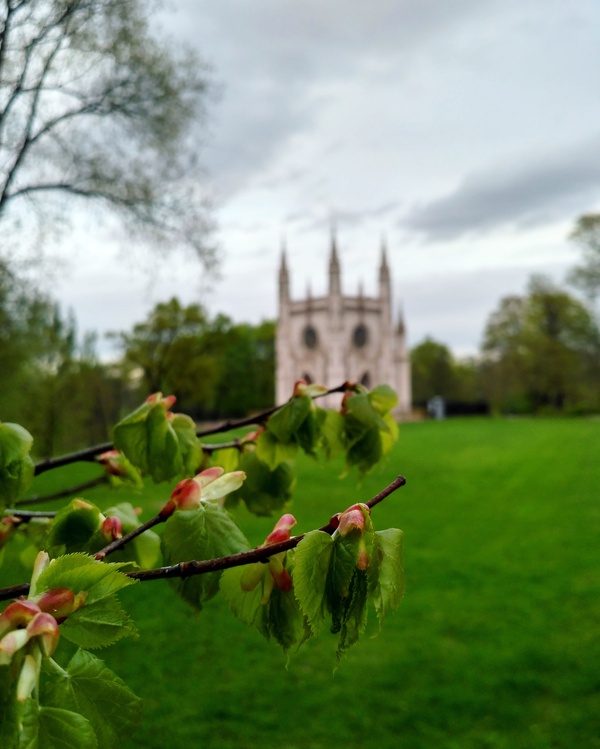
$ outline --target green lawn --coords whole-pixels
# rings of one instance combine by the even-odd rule
[[[117,644],[102,656],[145,701],[145,716],[138,732],[124,741],[125,748],[203,749],[329,749],[363,747],[378,749],[600,749],[600,420],[481,420],[403,424],[393,456],[358,487],[354,477],[335,478],[341,467],[301,460],[294,512],[301,532],[326,522],[333,512],[370,497],[401,472],[409,482],[372,513],[376,529],[395,526],[405,530],[406,597],[376,638],[365,637],[333,675],[335,644],[327,634],[306,644],[287,666],[280,649],[232,618],[219,598],[197,616],[173,596],[165,582],[146,583],[124,592],[121,598],[140,628],[141,639]],[[273,523],[244,516],[251,540],[260,543]],[[155,489],[147,504],[158,506]]]

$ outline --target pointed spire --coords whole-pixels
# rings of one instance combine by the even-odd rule
[[[387,246],[386,242],[385,237],[382,237],[381,244],[381,252],[380,275],[380,280],[389,279],[390,272],[388,263],[387,258]]]
[[[279,273],[279,285],[280,299],[285,300],[289,300],[289,273],[287,263],[287,251],[285,241],[285,239],[282,239],[281,246],[281,257]]]
[[[406,332],[403,307],[401,303],[399,310],[397,327],[396,328],[396,336],[404,336]]]
[[[335,227],[332,225],[331,234],[331,244],[329,264],[329,288],[330,294],[334,293],[339,294],[341,289],[340,278],[340,264],[338,254]]]
[[[379,291],[380,297],[390,299],[391,295],[391,282],[390,271],[387,259],[387,248],[385,238],[382,236],[381,247],[381,261],[379,271]]]

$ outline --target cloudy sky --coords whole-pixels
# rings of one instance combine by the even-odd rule
[[[220,0],[216,2],[172,0],[172,12],[160,18],[160,30],[175,43],[187,42],[211,65],[214,90],[207,123],[197,128],[218,228],[215,237],[223,253],[221,277],[207,293],[199,269],[189,260],[156,261],[154,274],[139,273],[139,257],[129,262],[114,231],[82,221],[62,243],[64,257],[74,258],[53,291],[76,312],[82,329],[127,329],[157,302],[176,294],[185,302],[202,301],[210,310],[253,322],[276,315],[276,276],[283,237],[287,245],[293,295],[303,296],[309,282],[314,295],[324,291],[331,225],[335,223],[345,291],[353,294],[362,279],[367,293],[374,290],[382,236],[387,242],[397,309],[403,308],[412,346],[429,334],[450,346],[458,355],[476,351],[486,319],[502,295],[522,292],[531,273],[546,273],[559,282],[579,255],[567,238],[577,215],[600,208],[600,3],[596,0],[354,0]],[[75,249],[92,235],[97,250],[91,253]]]

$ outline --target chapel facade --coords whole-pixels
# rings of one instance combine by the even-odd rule
[[[279,273],[279,311],[276,341],[276,403],[283,403],[291,396],[295,380],[302,379],[332,388],[346,381],[360,382],[369,389],[379,384],[387,383],[396,390],[400,399],[394,415],[407,418],[411,410],[410,365],[406,342],[406,329],[402,315],[394,325],[392,307],[391,279],[385,245],[382,245],[378,279],[378,292],[376,296],[364,296],[361,283],[357,296],[347,296],[342,292],[340,263],[334,235],[331,240],[328,292],[324,297],[313,297],[309,291],[304,300],[292,300],[290,294],[290,278],[285,250],[283,251]],[[323,405],[336,405],[330,395],[331,402]]]

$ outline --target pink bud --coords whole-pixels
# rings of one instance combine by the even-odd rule
[[[29,600],[17,600],[7,606],[0,616],[0,636],[9,631],[14,629],[26,627],[33,617],[41,612],[39,605],[33,601]]]
[[[117,450],[109,450],[95,457],[97,461],[104,465],[108,474],[114,476],[127,476],[127,469],[122,460],[122,454]]]
[[[42,612],[36,615],[31,621],[27,627],[30,638],[38,637],[44,654],[49,658],[55,651],[60,635],[58,623],[51,614]]]
[[[213,466],[203,471],[195,476],[194,479],[198,483],[200,487],[204,487],[211,483],[224,474],[224,469],[219,466]]]
[[[0,548],[5,544],[8,539],[14,528],[20,521],[19,519],[11,516],[3,517],[0,523]]]
[[[278,588],[284,592],[289,592],[292,588],[292,579],[288,572],[283,565],[283,560],[284,554],[277,554],[269,559],[269,570]]]
[[[101,532],[104,538],[108,541],[112,541],[122,537],[122,522],[118,517],[114,516],[106,517],[101,525]]]
[[[37,604],[42,612],[50,614],[60,623],[71,614],[83,606],[87,597],[87,592],[83,591],[76,595],[69,588],[61,587],[48,590],[41,594],[37,600]]]
[[[194,479],[188,478],[181,481],[177,484],[172,493],[170,499],[174,504],[176,508],[183,510],[197,509],[200,505],[201,493],[201,485]]]
[[[308,384],[306,380],[302,379],[298,379],[294,384],[293,396],[303,395],[305,391]]]
[[[4,636],[0,641],[0,665],[8,665],[12,660],[13,655],[19,650],[26,645],[31,637],[29,630],[27,629],[15,629]]]
[[[33,569],[30,584],[29,596],[34,597],[36,593],[37,582],[42,574],[48,567],[50,563],[50,558],[47,552],[43,551],[39,551],[34,561]]]
[[[264,546],[272,545],[280,542],[289,540],[291,536],[291,529],[297,522],[293,515],[289,514],[285,514],[277,522],[272,532],[267,537],[263,545]]]
[[[166,412],[173,406],[176,401],[176,396],[172,395],[163,397],[161,392],[157,392],[149,396],[146,401],[148,403],[161,405]]]
[[[359,503],[352,506],[342,513],[339,520],[338,530],[341,536],[345,537],[351,532],[356,529],[362,534],[365,530],[365,519],[366,515],[370,514],[370,510],[366,504]]]

